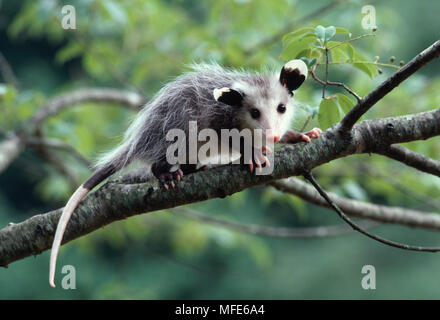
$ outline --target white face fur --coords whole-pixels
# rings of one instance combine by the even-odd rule
[[[281,84],[276,76],[270,78],[270,87],[249,86],[247,83],[236,83],[231,87],[244,93],[242,106],[238,115],[241,119],[241,129],[247,128],[252,130],[260,128],[263,132],[263,138],[277,142],[289,128],[294,114],[294,109],[293,98],[286,89]],[[270,129],[270,132],[265,131]]]
[[[307,65],[301,60],[292,60],[284,65],[279,75],[268,77],[260,77],[256,76],[247,80],[238,81],[228,88],[215,89],[213,93],[215,100],[234,106],[238,107],[237,117],[239,117],[240,129],[261,129],[263,134],[263,141],[278,142],[289,128],[289,127],[294,114],[293,91],[297,89],[304,81],[307,77]],[[258,147],[254,142],[254,146]]]

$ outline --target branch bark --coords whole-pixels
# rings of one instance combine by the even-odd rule
[[[341,121],[339,125],[342,132],[348,132],[361,117],[364,114],[376,103],[411,75],[428,63],[440,55],[440,40],[438,40],[415,57],[391,76],[374,90],[365,97],[354,107],[349,111]]]
[[[326,162],[353,154],[369,152],[382,144],[387,147],[391,144],[429,138],[440,134],[440,109],[432,111],[406,116],[364,121],[354,126],[350,136],[342,135],[336,126],[329,129],[313,142],[306,144],[284,145],[277,149],[275,154],[272,174],[259,176],[253,175],[245,168],[233,165],[222,166],[185,176],[174,191],[166,192],[156,180],[149,180],[139,176],[127,176],[108,182],[85,198],[72,216],[64,236],[63,244],[108,224],[134,215],[206,200],[218,197],[222,198],[250,187],[297,175],[301,175]],[[37,215],[21,223],[10,225],[0,230],[0,265],[5,266],[12,262],[41,252],[50,248],[57,223],[61,213],[61,208],[45,214]]]
[[[341,197],[335,194],[328,193],[334,202],[347,214],[351,216],[366,219],[387,223],[391,223],[405,225],[411,227],[417,227],[436,230],[440,230],[440,216],[436,213],[431,213],[397,207],[386,206],[368,203]],[[270,185],[281,191],[293,194],[309,202],[322,207],[330,208],[330,205],[319,194],[313,187],[297,178],[291,178],[272,182]]]
[[[110,88],[92,88],[90,89],[79,89],[69,93],[59,95],[51,100],[44,106],[39,109],[23,126],[22,130],[10,134],[0,144],[0,173],[4,171],[9,165],[21,152],[27,144],[27,140],[44,121],[49,118],[68,108],[74,107],[81,103],[89,102],[106,103],[116,103],[132,109],[138,110],[147,100],[139,94]]]
[[[417,153],[404,147],[397,145],[391,145],[387,149],[379,150],[377,153],[398,161],[403,163],[409,166],[424,172],[440,177],[440,162],[425,156]]]
[[[146,99],[142,96],[136,93],[118,90],[111,88],[93,88],[89,89],[80,89],[64,94],[59,95],[50,101],[43,107],[38,110],[29,120],[27,124],[37,128],[43,121],[67,108],[86,102],[115,103],[137,110],[146,102]]]

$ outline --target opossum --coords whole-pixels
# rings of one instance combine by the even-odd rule
[[[104,156],[97,164],[97,170],[73,194],[64,208],[57,227],[51,252],[49,282],[55,288],[54,279],[57,255],[67,223],[75,209],[88,192],[105,179],[136,160],[149,164],[152,173],[160,182],[166,190],[178,183],[184,175],[196,171],[198,166],[194,164],[180,164],[176,167],[167,162],[166,153],[171,142],[165,138],[168,131],[176,128],[188,132],[188,122],[196,121],[199,130],[210,128],[219,133],[222,129],[263,129],[263,139],[272,142],[293,143],[301,141],[310,142],[310,138],[317,138],[322,131],[316,128],[304,134],[288,129],[294,115],[293,93],[307,78],[307,67],[302,60],[291,60],[282,67],[281,72],[266,75],[225,68],[213,63],[192,65],[194,70],[179,77],[162,88],[151,101],[145,105],[126,132],[122,143],[111,152]],[[249,166],[250,171],[270,164],[264,153],[273,151],[263,146],[252,146],[260,150],[258,157],[243,159],[242,164]]]

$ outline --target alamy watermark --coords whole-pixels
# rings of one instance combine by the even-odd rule
[[[220,138],[218,132],[213,129],[207,128],[198,131],[197,125],[197,121],[190,121],[189,126],[188,133],[181,129],[172,129],[167,132],[166,136],[166,140],[173,143],[167,148],[166,155],[167,162],[171,165],[186,164],[198,164],[205,162],[204,164],[216,165],[229,164],[229,163],[238,164],[242,161],[246,164],[255,161],[261,164],[273,164],[273,152],[268,152],[273,150],[274,139],[273,139],[272,130],[252,129],[244,129],[240,131],[237,129],[220,129]],[[271,174],[274,166],[266,165],[260,169],[255,171],[257,175],[267,175]]]
[[[370,265],[364,265],[362,268],[361,273],[366,275],[364,276],[363,276],[361,281],[361,285],[364,290],[375,290],[376,288],[376,270],[374,266]]]
[[[64,5],[61,10],[61,12],[63,16],[61,21],[61,25],[63,29],[76,29],[76,11],[74,6],[72,5]]]
[[[371,30],[375,28],[377,28],[376,21],[376,10],[374,6],[372,5],[366,5],[362,7],[362,14],[364,15],[361,22],[362,27],[366,30]]]

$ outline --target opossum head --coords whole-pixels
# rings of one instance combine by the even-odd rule
[[[262,138],[268,142],[277,143],[280,139],[289,128],[294,112],[293,96],[296,89],[304,82],[307,77],[307,67],[302,60],[291,60],[283,66],[280,73],[272,76],[262,76],[256,75],[245,78],[234,83],[230,88],[226,87],[214,90],[214,97],[217,101],[225,103],[236,108],[236,115],[239,125],[239,131],[246,128],[253,130],[258,129],[262,130]]]

